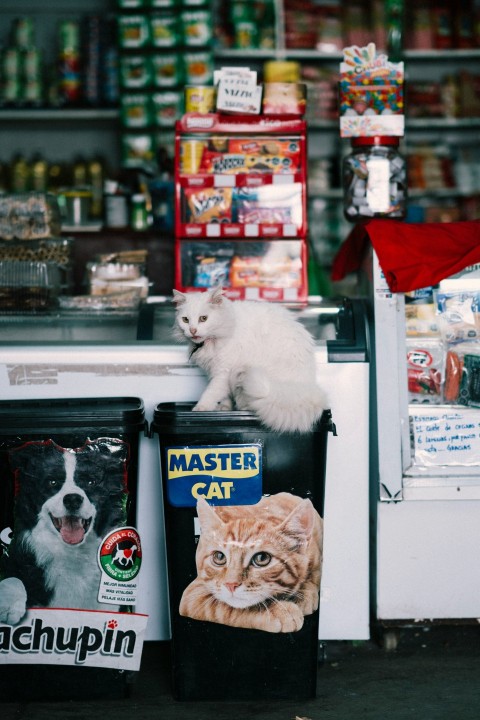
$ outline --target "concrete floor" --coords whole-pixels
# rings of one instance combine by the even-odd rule
[[[82,694],[86,699],[70,700],[28,701],[22,695],[12,702],[0,701],[0,716],[2,720],[50,720],[54,718],[87,720],[94,716],[119,720],[246,720],[252,718],[263,720],[444,720],[480,720],[480,625],[450,626],[437,625],[424,627],[402,628],[396,633],[397,649],[387,651],[374,642],[327,642],[325,659],[319,664],[317,698],[304,701],[267,701],[260,699],[253,702],[180,702],[173,699],[170,686],[170,643],[146,643],[141,668],[125,697],[123,681],[96,687],[86,676]],[[95,692],[100,696],[95,700],[91,699]]]

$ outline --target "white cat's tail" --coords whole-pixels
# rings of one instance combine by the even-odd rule
[[[285,382],[270,378],[266,371],[261,368],[255,367],[237,373],[232,384],[232,388],[237,408],[251,411],[257,415],[264,425],[278,432],[309,432],[315,423],[321,416],[324,410],[328,407],[326,397],[322,391],[316,384],[299,382]]]

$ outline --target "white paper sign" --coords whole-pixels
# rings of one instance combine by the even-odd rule
[[[410,415],[411,428],[414,446],[414,464],[424,466],[467,466],[480,465],[480,410],[470,409],[456,409],[434,412],[430,407],[427,411],[422,410]]]

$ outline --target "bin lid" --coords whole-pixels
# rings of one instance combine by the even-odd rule
[[[167,402],[157,404],[154,411],[154,417],[151,427],[151,432],[164,433],[181,430],[193,429],[197,431],[207,431],[213,428],[218,429],[228,430],[253,428],[265,432],[273,432],[264,426],[253,412],[245,411],[198,411],[192,412],[195,402]],[[324,432],[332,429],[331,410],[325,410],[312,432]]]
[[[129,429],[143,429],[145,422],[144,404],[142,399],[135,397],[112,397],[98,398],[80,398],[24,400],[12,400],[0,401],[0,434],[10,434],[13,429],[18,430],[22,428],[35,428],[42,429],[53,425],[62,427],[91,426],[100,426],[111,425],[116,427],[120,425],[125,426]]]

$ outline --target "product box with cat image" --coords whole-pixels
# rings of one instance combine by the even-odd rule
[[[327,440],[329,431],[335,431],[330,412],[326,411],[310,433],[276,433],[265,428],[252,413],[241,411],[193,412],[191,403],[160,403],[156,408],[151,430],[159,436],[165,512],[172,638],[173,693],[178,700],[220,700],[303,699],[315,696],[318,653],[319,598],[323,553],[323,518]]]

